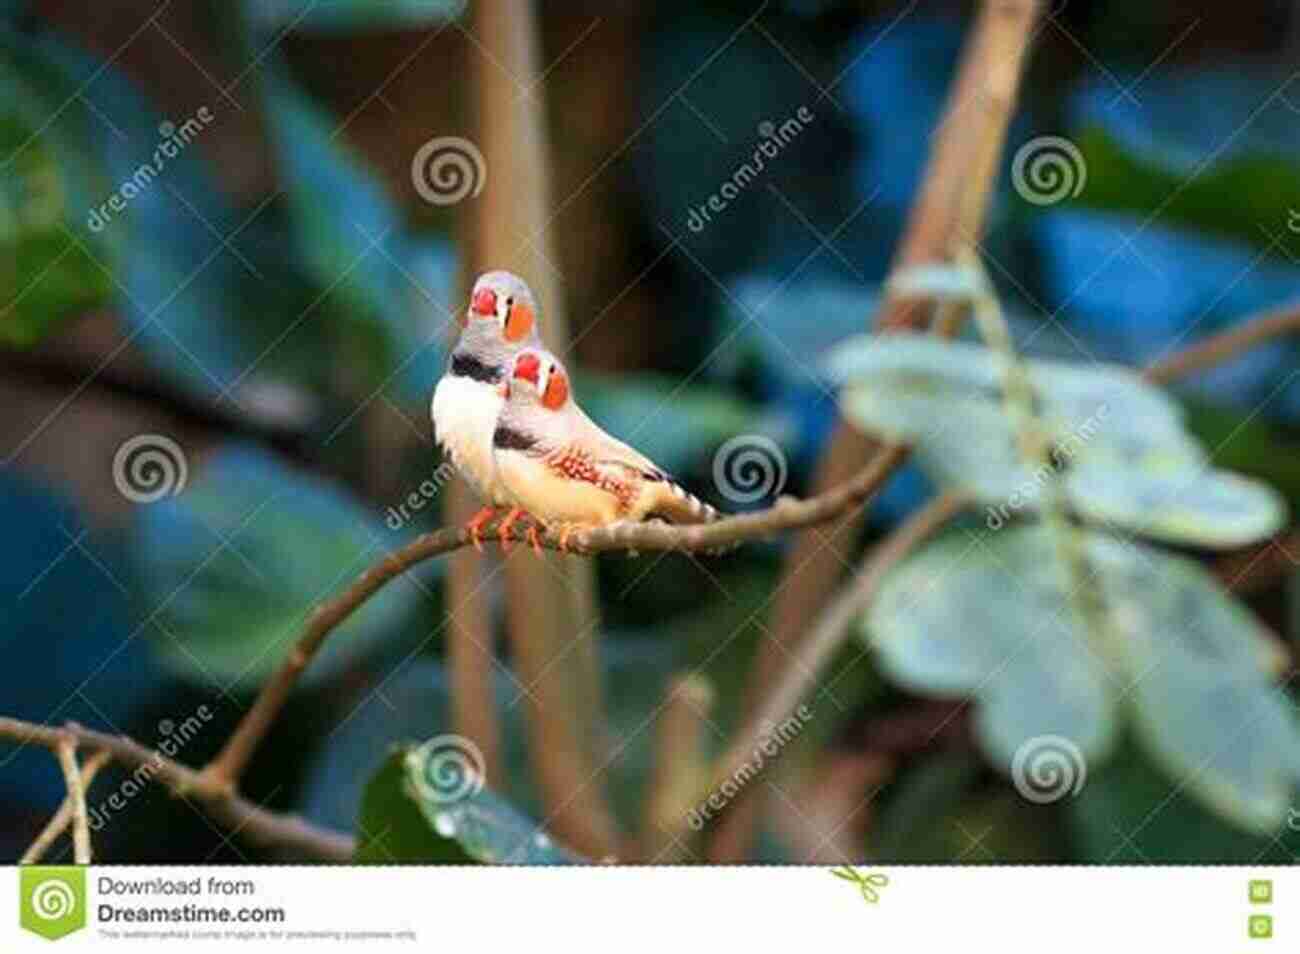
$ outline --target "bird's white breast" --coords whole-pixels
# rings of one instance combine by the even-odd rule
[[[432,414],[436,439],[449,455],[453,463],[465,478],[487,502],[504,506],[508,501],[496,473],[493,451],[493,436],[504,399],[496,386],[466,377],[447,374],[441,379],[435,390],[432,402]]]

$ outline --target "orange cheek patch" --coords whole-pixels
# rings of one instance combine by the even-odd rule
[[[521,303],[515,303],[511,308],[507,318],[505,330],[505,337],[508,341],[515,342],[522,340],[528,336],[534,325],[534,316],[532,311],[528,306]]]
[[[569,392],[567,380],[563,375],[553,375],[549,381],[543,399],[544,406],[552,410],[559,410],[566,404]]]

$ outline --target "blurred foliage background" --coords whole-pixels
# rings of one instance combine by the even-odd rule
[[[0,450],[0,525],[5,528],[0,712],[39,723],[74,719],[151,742],[203,704],[218,715],[179,757],[194,765],[214,754],[312,606],[394,546],[441,523],[438,500],[398,521],[391,513],[438,468],[427,411],[462,284],[461,206],[428,205],[412,185],[411,158],[432,137],[470,135],[464,86],[477,48],[458,0],[195,2],[0,2]],[[555,204],[550,229],[588,411],[719,505],[710,461],[735,434],[766,434],[785,450],[791,494],[802,492],[836,417],[820,355],[868,323],[921,175],[970,17],[968,4],[814,0],[538,4]],[[1083,150],[1088,184],[1068,202],[1038,207],[1001,182],[985,245],[1018,338],[1030,354],[1142,364],[1295,296],[1300,277],[1300,5],[1282,0],[1060,4],[1041,27],[1007,152],[1040,134],[1067,136]],[[815,724],[785,765],[799,810],[766,826],[762,859],[822,858],[817,821],[845,797],[875,795],[834,837],[854,858],[946,861],[1293,861],[1300,832],[1259,836],[1211,814],[1128,745],[1070,802],[1028,807],[972,743],[967,709],[901,691],[856,648],[835,661],[828,678],[845,711]],[[440,560],[383,590],[331,640],[245,781],[250,798],[343,829],[354,827],[366,782],[395,740],[433,736],[448,726]],[[717,726],[732,728],[780,565],[780,546],[769,542],[702,568],[679,558],[599,561],[609,734],[622,740],[607,779],[618,816],[635,820],[651,769],[653,736],[636,732],[674,672],[699,666],[718,690]],[[1300,344],[1271,343],[1178,388],[1190,429],[1222,466],[1260,478],[1300,505]],[[154,786],[95,835],[101,859],[236,861],[260,856],[221,837],[193,810]],[[0,750],[0,858],[16,858],[63,796],[62,778],[46,752]],[[116,449],[139,433],[169,434],[188,460],[183,493],[135,505],[112,482]],[[753,186],[697,231],[689,217],[750,156],[761,123],[781,123],[803,107],[815,117]],[[1292,648],[1300,637],[1300,575],[1291,565],[1250,592],[1250,608]],[[516,690],[502,675],[510,799],[536,816]],[[910,466],[872,511],[868,538],[878,538],[933,490]],[[199,132],[118,210],[106,204],[186,121],[201,116]],[[719,634],[743,634],[716,654]]]

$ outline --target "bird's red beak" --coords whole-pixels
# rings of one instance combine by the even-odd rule
[[[496,295],[490,288],[480,288],[473,293],[471,303],[471,311],[480,316],[493,316],[496,311]]]
[[[540,366],[540,359],[534,353],[523,353],[516,361],[513,377],[530,381],[535,387],[538,383]]]

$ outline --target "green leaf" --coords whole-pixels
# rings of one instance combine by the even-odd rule
[[[1281,839],[1254,834],[1229,824],[1207,810],[1185,789],[1180,789],[1176,780],[1165,774],[1132,742],[1119,749],[1114,760],[1089,772],[1087,783],[1077,798],[1070,801],[1067,808],[1073,834],[1074,860],[1106,864],[1290,864],[1300,849],[1300,832],[1284,828]]]
[[[0,344],[30,346],[71,313],[105,303],[112,295],[110,273],[95,263],[109,254],[96,239],[82,228],[82,222],[94,202],[111,191],[105,173],[93,157],[99,154],[89,133],[91,117],[75,83],[34,44],[21,44],[5,32],[0,32],[0,162],[5,170],[0,179]]]
[[[1285,500],[1270,487],[1233,473],[1205,468],[1183,468],[1181,460],[1161,474],[1158,459],[1149,456],[1133,466],[1123,466],[1100,450],[1083,457],[1078,467],[1069,472],[1066,482],[1069,498],[1078,512],[1090,520],[1131,530],[1141,535],[1173,543],[1231,550],[1271,536],[1285,525],[1287,511]]]
[[[420,863],[471,864],[475,861],[455,840],[442,837],[432,830],[407,790],[405,751],[399,750],[389,754],[381,767],[366,785],[357,826],[355,861],[360,864]]]
[[[252,25],[266,32],[275,33],[299,30],[304,32],[351,33],[403,29],[421,29],[436,24],[449,22],[461,16],[467,5],[467,0],[387,0],[381,3],[370,0],[334,0],[324,3],[307,0],[245,0],[246,17]]]
[[[441,345],[453,320],[448,286],[430,283],[415,265],[415,256],[398,208],[374,173],[335,136],[339,120],[329,115],[292,80],[285,64],[274,57],[258,69],[271,138],[286,184],[285,194],[301,263],[321,291],[309,308],[344,330],[351,368],[364,372],[369,382],[395,385],[407,401],[427,401],[428,375],[440,372]],[[408,366],[419,357],[424,380],[414,380]]]
[[[439,736],[420,746],[408,749],[403,755],[404,791],[414,802],[428,825],[439,838],[452,841],[470,858],[481,863],[539,865],[580,863],[581,859],[560,848],[542,828],[520,813],[501,797],[482,785],[481,765],[474,765],[472,745],[459,736]]]
[[[1265,833],[1275,831],[1286,817],[1294,787],[1300,780],[1300,736],[1290,702],[1271,677],[1283,661],[1269,636],[1246,609],[1231,599],[1200,565],[1146,548],[1098,540],[1090,549],[1101,577],[1111,620],[1118,631],[1131,688],[1136,737],[1153,759],[1182,787],[1213,811],[1249,830]]]
[[[1196,562],[1142,544],[1091,533],[1088,539],[1088,557],[1099,578],[1103,598],[1117,626],[1124,631],[1147,633],[1138,639],[1156,638],[1164,641],[1165,647],[1203,659],[1221,668],[1247,672],[1266,679],[1280,673],[1285,661],[1268,632],[1248,609],[1228,594],[1214,576]],[[1138,672],[1144,671],[1140,654],[1131,658]]]
[[[964,490],[989,506],[990,527],[997,528],[1022,511],[1037,509],[1048,484],[1062,477],[1068,502],[1078,513],[1099,523],[1186,545],[1233,548],[1271,536],[1286,522],[1283,498],[1270,488],[1237,475],[1210,469],[1205,452],[1183,428],[1181,409],[1165,395],[1126,369],[1105,366],[1087,367],[1044,361],[1026,363],[1037,399],[1037,423],[1050,443],[1049,461],[1030,470],[1002,401],[1001,382],[994,354],[979,346],[918,336],[868,337],[846,344],[831,361],[835,375],[846,384],[840,402],[846,417],[864,430],[913,444],[919,465],[942,486]]]
[[[988,862],[1059,863],[1068,858],[1059,814],[1050,808],[1033,807],[1006,788],[981,784],[981,764],[965,752],[942,752],[909,767],[888,794],[877,823],[873,825],[866,849],[872,861],[909,864],[975,864]]]
[[[1002,532],[981,542],[964,532],[954,533],[924,548],[889,575],[867,617],[862,635],[879,653],[882,669],[906,688],[933,695],[975,695],[981,703],[975,722],[978,739],[993,763],[1008,773],[1017,750],[1032,738],[1051,735],[1067,737],[1090,759],[1102,757],[1112,745],[1118,726],[1113,686],[1068,603],[1055,549],[1045,528],[1029,527]]]
[[[140,598],[150,612],[148,631],[164,661],[192,679],[250,688],[264,681],[278,666],[318,603],[339,591],[401,540],[349,496],[323,481],[291,470],[262,450],[235,445],[219,450],[175,496],[139,507],[133,550],[140,577]],[[437,560],[410,576],[387,584],[339,626],[304,676],[305,684],[327,681],[377,649],[428,634],[420,612],[431,592],[428,577],[442,568]]]
[[[1158,152],[1136,156],[1101,127],[1092,127],[1076,140],[1089,170],[1088,187],[1074,203],[1101,210],[1130,213],[1143,217],[1158,213],[1163,223],[1241,240],[1279,256],[1289,243],[1293,253],[1297,246],[1284,228],[1294,210],[1300,208],[1300,173],[1292,156],[1283,152],[1243,154],[1208,166],[1198,165],[1193,176],[1183,162],[1163,162]]]

